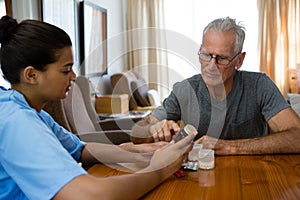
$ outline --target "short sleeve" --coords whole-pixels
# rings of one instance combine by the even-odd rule
[[[261,111],[266,121],[270,120],[271,118],[282,110],[290,106],[283,96],[278,88],[275,84],[269,77],[264,74],[258,79],[257,88],[257,97],[258,103],[259,103],[262,110]]]
[[[165,119],[176,121],[180,120],[186,123],[193,124],[196,128],[199,124],[200,116],[199,102],[197,94],[199,87],[199,81],[200,83],[199,75],[196,75],[190,78],[174,84],[173,89],[169,96],[164,100],[163,105],[163,110],[161,106],[152,113],[153,116],[160,120]]]
[[[70,153],[73,158],[77,161],[80,159],[82,150],[86,144],[85,142],[81,141],[80,140],[75,134],[71,133],[64,128],[56,122],[54,120],[47,112],[41,111],[40,116],[45,123],[51,128],[53,132],[56,136],[65,149]]]
[[[51,199],[63,186],[76,177],[82,174],[86,174],[86,171],[80,166],[78,164],[68,151],[60,142],[58,138],[54,135],[53,130],[44,123],[42,121],[37,114],[32,111],[22,111],[17,112],[7,120],[4,133],[1,134],[0,143],[0,150],[1,164],[5,171],[18,186],[25,195],[30,199]]]
[[[158,106],[152,113],[153,116],[159,120],[167,119],[169,120],[173,120],[175,121],[180,120],[180,107],[177,101],[177,99],[174,93],[172,91],[171,94],[163,101],[163,105],[162,106]]]

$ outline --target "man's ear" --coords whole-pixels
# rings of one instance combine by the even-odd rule
[[[35,84],[37,83],[38,74],[38,70],[37,70],[32,66],[27,66],[23,71],[22,75],[24,80],[26,83]]]
[[[244,59],[246,55],[246,52],[241,52],[241,55],[239,56],[238,63],[236,67],[236,71],[237,70],[242,66]]]

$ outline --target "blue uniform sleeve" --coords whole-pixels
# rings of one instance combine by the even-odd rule
[[[77,139],[75,135],[69,134],[51,119],[44,113],[38,114],[29,110],[18,110],[6,120],[4,130],[1,134],[0,143],[0,152],[1,164],[4,170],[11,179],[8,183],[8,189],[14,184],[18,186],[28,199],[50,199],[65,185],[70,181],[79,175],[88,173],[80,166],[79,166],[75,159],[79,159],[84,144]]]
[[[72,156],[75,160],[79,161],[79,158],[80,160],[82,150],[86,144],[85,142],[80,141],[78,137],[75,134],[71,133],[65,129],[56,122],[54,120],[47,112],[42,111],[40,114],[41,117],[44,122],[51,128],[53,132],[59,140],[60,142],[63,146]]]

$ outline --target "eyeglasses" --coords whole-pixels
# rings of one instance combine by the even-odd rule
[[[212,58],[215,58],[217,64],[222,65],[227,65],[233,61],[241,52],[237,53],[234,57],[230,59],[226,57],[223,56],[210,54],[206,52],[201,52],[201,48],[198,53],[199,57],[200,60],[206,62],[210,62]]]

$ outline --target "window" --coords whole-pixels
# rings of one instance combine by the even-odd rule
[[[74,58],[74,70],[76,74],[78,74],[80,70],[79,52],[77,34],[77,27],[76,18],[77,14],[76,9],[77,11],[77,1],[75,0],[63,0],[65,1],[57,0],[42,0],[42,11],[43,21],[50,23],[59,27],[68,33],[72,41],[73,46]]]
[[[6,14],[5,3],[5,1],[4,0],[0,0],[0,9],[1,17]]]
[[[67,32],[71,39],[73,44],[74,60],[74,70],[76,74],[90,74],[97,75],[106,73],[107,63],[107,55],[106,41],[107,37],[106,28],[106,9],[100,7],[88,1],[70,0],[41,0],[42,4],[42,15],[43,21],[53,24],[61,28]]]

